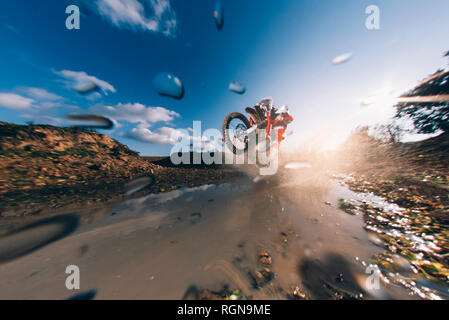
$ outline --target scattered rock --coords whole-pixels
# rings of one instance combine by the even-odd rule
[[[343,199],[339,199],[338,202],[339,208],[345,212],[352,215],[356,215],[355,209],[356,211],[357,207],[348,201]]]
[[[287,295],[287,299],[292,300],[307,300],[307,296],[306,295],[301,289],[299,286],[295,286],[288,291]]]
[[[250,271],[248,272],[248,276],[252,285],[254,289],[259,289],[263,287],[267,284],[274,278],[274,274],[272,272],[269,268],[263,268],[262,270],[256,271],[254,273]]]
[[[259,253],[259,262],[264,265],[271,265],[272,263],[272,258],[269,254],[268,252],[261,250]]]

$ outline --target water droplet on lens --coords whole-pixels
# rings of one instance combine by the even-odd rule
[[[345,53],[333,59],[332,62],[334,65],[338,65],[348,61],[352,58],[353,54],[354,53]]]
[[[223,28],[224,20],[224,12],[222,4],[218,1],[216,4],[214,12],[214,17],[216,24],[218,30],[221,30]]]
[[[199,289],[194,285],[190,285],[192,286],[188,287],[182,299],[183,300],[199,300],[200,298],[200,294]]]
[[[65,1],[67,5],[76,5],[80,10],[81,15],[84,16],[88,16],[92,15],[93,11],[93,4],[89,4],[89,3],[82,0],[67,0]]]
[[[73,120],[74,120],[78,121],[71,126],[79,128],[100,129],[111,129],[114,127],[114,123],[109,119],[105,117],[101,116],[93,115],[68,115],[67,118]]]
[[[361,102],[362,106],[368,106],[372,105],[375,101],[374,102],[374,98],[370,97],[369,98],[363,99]]]
[[[367,236],[369,241],[375,245],[381,247],[385,246],[384,245],[383,241],[375,234],[370,232]]]
[[[159,95],[171,97],[177,99],[182,99],[184,95],[184,89],[183,85],[178,77],[177,77],[172,74],[165,72],[161,72],[156,75],[153,80],[153,84],[154,88]]]
[[[72,215],[62,215],[43,220],[24,227],[10,233],[0,239],[0,264],[18,258],[41,248],[50,243],[67,236],[77,229],[79,222],[78,216]]]
[[[304,249],[304,254],[306,257],[311,258],[313,255],[314,254],[312,249],[308,248],[305,248],[307,249]]]
[[[262,181],[262,176],[259,175],[257,176],[253,179],[254,184],[255,183],[260,183],[258,182]]]
[[[153,183],[154,179],[151,177],[141,177],[130,182],[125,185],[125,189],[126,195],[130,195],[139,191],[145,188]]]
[[[413,270],[409,261],[405,258],[401,256],[397,255],[393,255],[392,259],[395,266],[397,267],[401,270],[412,274]]]
[[[95,289],[89,291],[80,293],[73,296],[67,299],[68,300],[93,300],[95,296],[96,296],[98,291]]]
[[[229,86],[229,90],[238,94],[244,94],[246,92],[246,88],[244,84],[237,82],[231,82]]]

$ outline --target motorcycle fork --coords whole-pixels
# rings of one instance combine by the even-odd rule
[[[268,111],[266,111],[267,123],[266,135],[266,139],[269,139],[270,135],[271,127],[271,119],[270,115]]]

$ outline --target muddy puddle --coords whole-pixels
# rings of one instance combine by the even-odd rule
[[[350,214],[338,208],[340,199],[350,199],[355,202],[382,201],[374,196],[357,194],[335,181],[307,166],[298,166],[293,170],[284,170],[274,177],[246,177],[231,183],[180,189],[156,195],[152,194],[97,208],[80,208],[77,212],[81,218],[80,226],[75,232],[57,241],[0,265],[0,299],[65,299],[84,292],[96,294],[88,296],[98,299],[215,299],[417,299],[424,298],[409,288],[391,281],[388,274],[381,272],[378,284],[367,278],[376,272],[369,268],[375,256],[385,250],[366,228],[363,214]],[[65,286],[66,268],[71,265],[78,266],[80,271],[80,290],[70,291]]]

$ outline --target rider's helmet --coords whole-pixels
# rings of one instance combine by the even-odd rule
[[[272,109],[273,105],[273,98],[271,97],[264,97],[259,103],[259,105],[267,111],[270,111]]]

